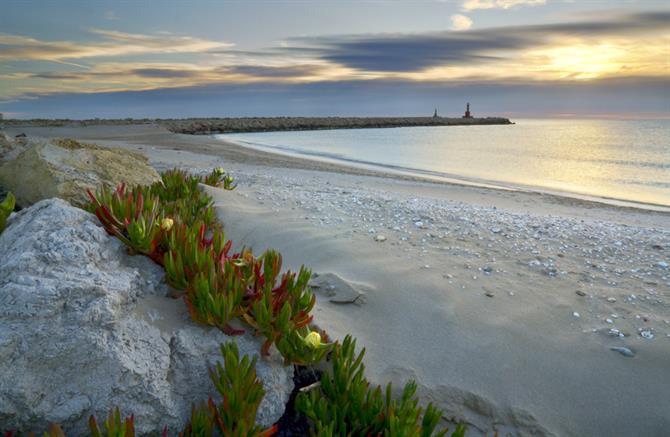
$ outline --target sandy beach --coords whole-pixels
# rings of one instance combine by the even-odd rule
[[[237,246],[251,246],[257,253],[269,247],[281,251],[286,268],[296,269],[304,263],[316,273],[314,284],[318,299],[315,315],[318,324],[338,339],[351,332],[366,349],[366,366],[373,382],[418,380],[422,399],[437,401],[451,415],[450,419],[470,423],[468,435],[498,435],[615,436],[663,436],[670,427],[670,213],[628,208],[544,194],[439,183],[252,150],[209,137],[176,134],[152,125],[133,126],[33,127],[7,129],[8,134],[69,138],[141,151],[158,170],[177,166],[197,171],[222,166],[237,179],[239,187],[231,193],[210,188],[227,233]]]

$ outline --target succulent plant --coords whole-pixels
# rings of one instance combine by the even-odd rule
[[[166,277],[169,284],[179,290],[185,290],[192,278],[201,272],[208,272],[228,258],[232,242],[225,239],[225,232],[216,228],[208,239],[205,223],[201,223],[190,226],[184,224],[173,226],[167,233],[165,239],[166,250],[163,259],[163,264],[166,270]]]
[[[232,176],[226,174],[225,170],[220,167],[212,170],[212,172],[202,178],[202,183],[210,186],[222,188],[226,190],[232,190],[237,187]]]
[[[15,197],[10,191],[6,196],[4,200],[0,204],[0,234],[5,228],[7,219],[14,209],[15,205]]]
[[[89,209],[94,212],[108,233],[115,236],[128,246],[132,252],[155,256],[154,252],[158,244],[157,237],[159,229],[156,222],[159,210],[159,202],[157,197],[148,196],[140,186],[127,191],[125,184],[120,184],[115,191],[110,191],[103,187],[94,194],[89,190],[87,190],[90,200]]]
[[[134,417],[133,415],[123,420],[119,409],[118,407],[109,413],[108,418],[104,422],[104,431],[101,431],[94,416],[90,416],[89,421],[89,426],[92,437],[135,437],[134,422]]]
[[[214,435],[215,425],[207,404],[203,401],[196,407],[195,403],[192,407],[190,419],[183,432],[179,433],[179,437],[213,437]]]
[[[217,406],[211,398],[208,403],[210,412],[219,431],[224,437],[264,437],[273,435],[277,430],[276,425],[264,431],[255,424],[257,411],[265,392],[262,384],[256,375],[256,363],[258,359],[254,356],[251,360],[246,355],[240,360],[239,350],[234,342],[229,342],[220,346],[224,362],[222,366],[218,361],[215,368],[210,369],[210,376],[217,390],[223,399]]]
[[[334,347],[332,355],[332,369],[322,374],[320,387],[307,393],[300,393],[296,400],[296,408],[307,416],[314,426],[311,431],[313,436],[348,436],[352,435],[389,436],[398,437],[402,436],[441,437],[447,435],[447,430],[436,431],[443,414],[430,403],[423,411],[414,395],[417,387],[413,381],[406,384],[398,401],[392,399],[392,386],[388,384],[384,397],[380,386],[372,387],[364,375],[365,368],[362,362],[365,348],[357,355],[355,351],[356,341],[350,336],[346,336],[342,344]],[[463,437],[465,429],[460,425],[451,436]]]
[[[206,272],[199,272],[190,282],[184,298],[192,318],[197,322],[218,327],[225,333],[229,335],[237,335],[245,332],[231,327],[230,322],[240,316],[242,312],[242,302],[244,290],[243,283],[233,270],[232,264],[228,262],[224,267],[224,271],[219,271],[215,268],[211,268]]]
[[[254,328],[257,334],[263,335],[266,339],[262,347],[262,355],[268,355],[271,344],[276,344],[287,363],[302,364],[311,364],[313,359],[325,355],[327,346],[311,349],[306,343],[300,333],[313,319],[310,313],[314,306],[316,298],[307,285],[312,272],[302,266],[297,275],[289,271],[284,273],[278,281],[282,263],[281,256],[277,252],[270,250],[257,259],[247,259],[244,265],[247,271],[246,276],[248,281],[245,311],[241,318]],[[304,331],[303,336],[309,333]]]

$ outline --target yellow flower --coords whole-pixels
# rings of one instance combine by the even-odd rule
[[[173,219],[169,218],[164,218],[161,223],[161,229],[164,231],[168,231],[173,227],[174,223]]]
[[[314,331],[312,331],[304,339],[305,343],[313,348],[316,348],[320,346],[321,342],[321,337],[319,333]]]

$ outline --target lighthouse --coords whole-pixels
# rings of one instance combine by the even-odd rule
[[[470,115],[470,104],[468,101],[468,103],[465,107],[465,115],[463,115],[463,118],[473,118],[472,115],[471,113]]]
[[[473,118],[473,117],[470,111],[470,103],[468,102],[466,106],[466,110],[464,115],[462,118],[466,119],[470,119]]]

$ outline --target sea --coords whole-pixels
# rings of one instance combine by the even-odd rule
[[[511,189],[527,190],[664,210],[670,207],[670,120],[527,119],[518,119],[511,125],[417,127],[272,132],[224,134],[217,137],[245,146],[278,153],[451,182]]]

